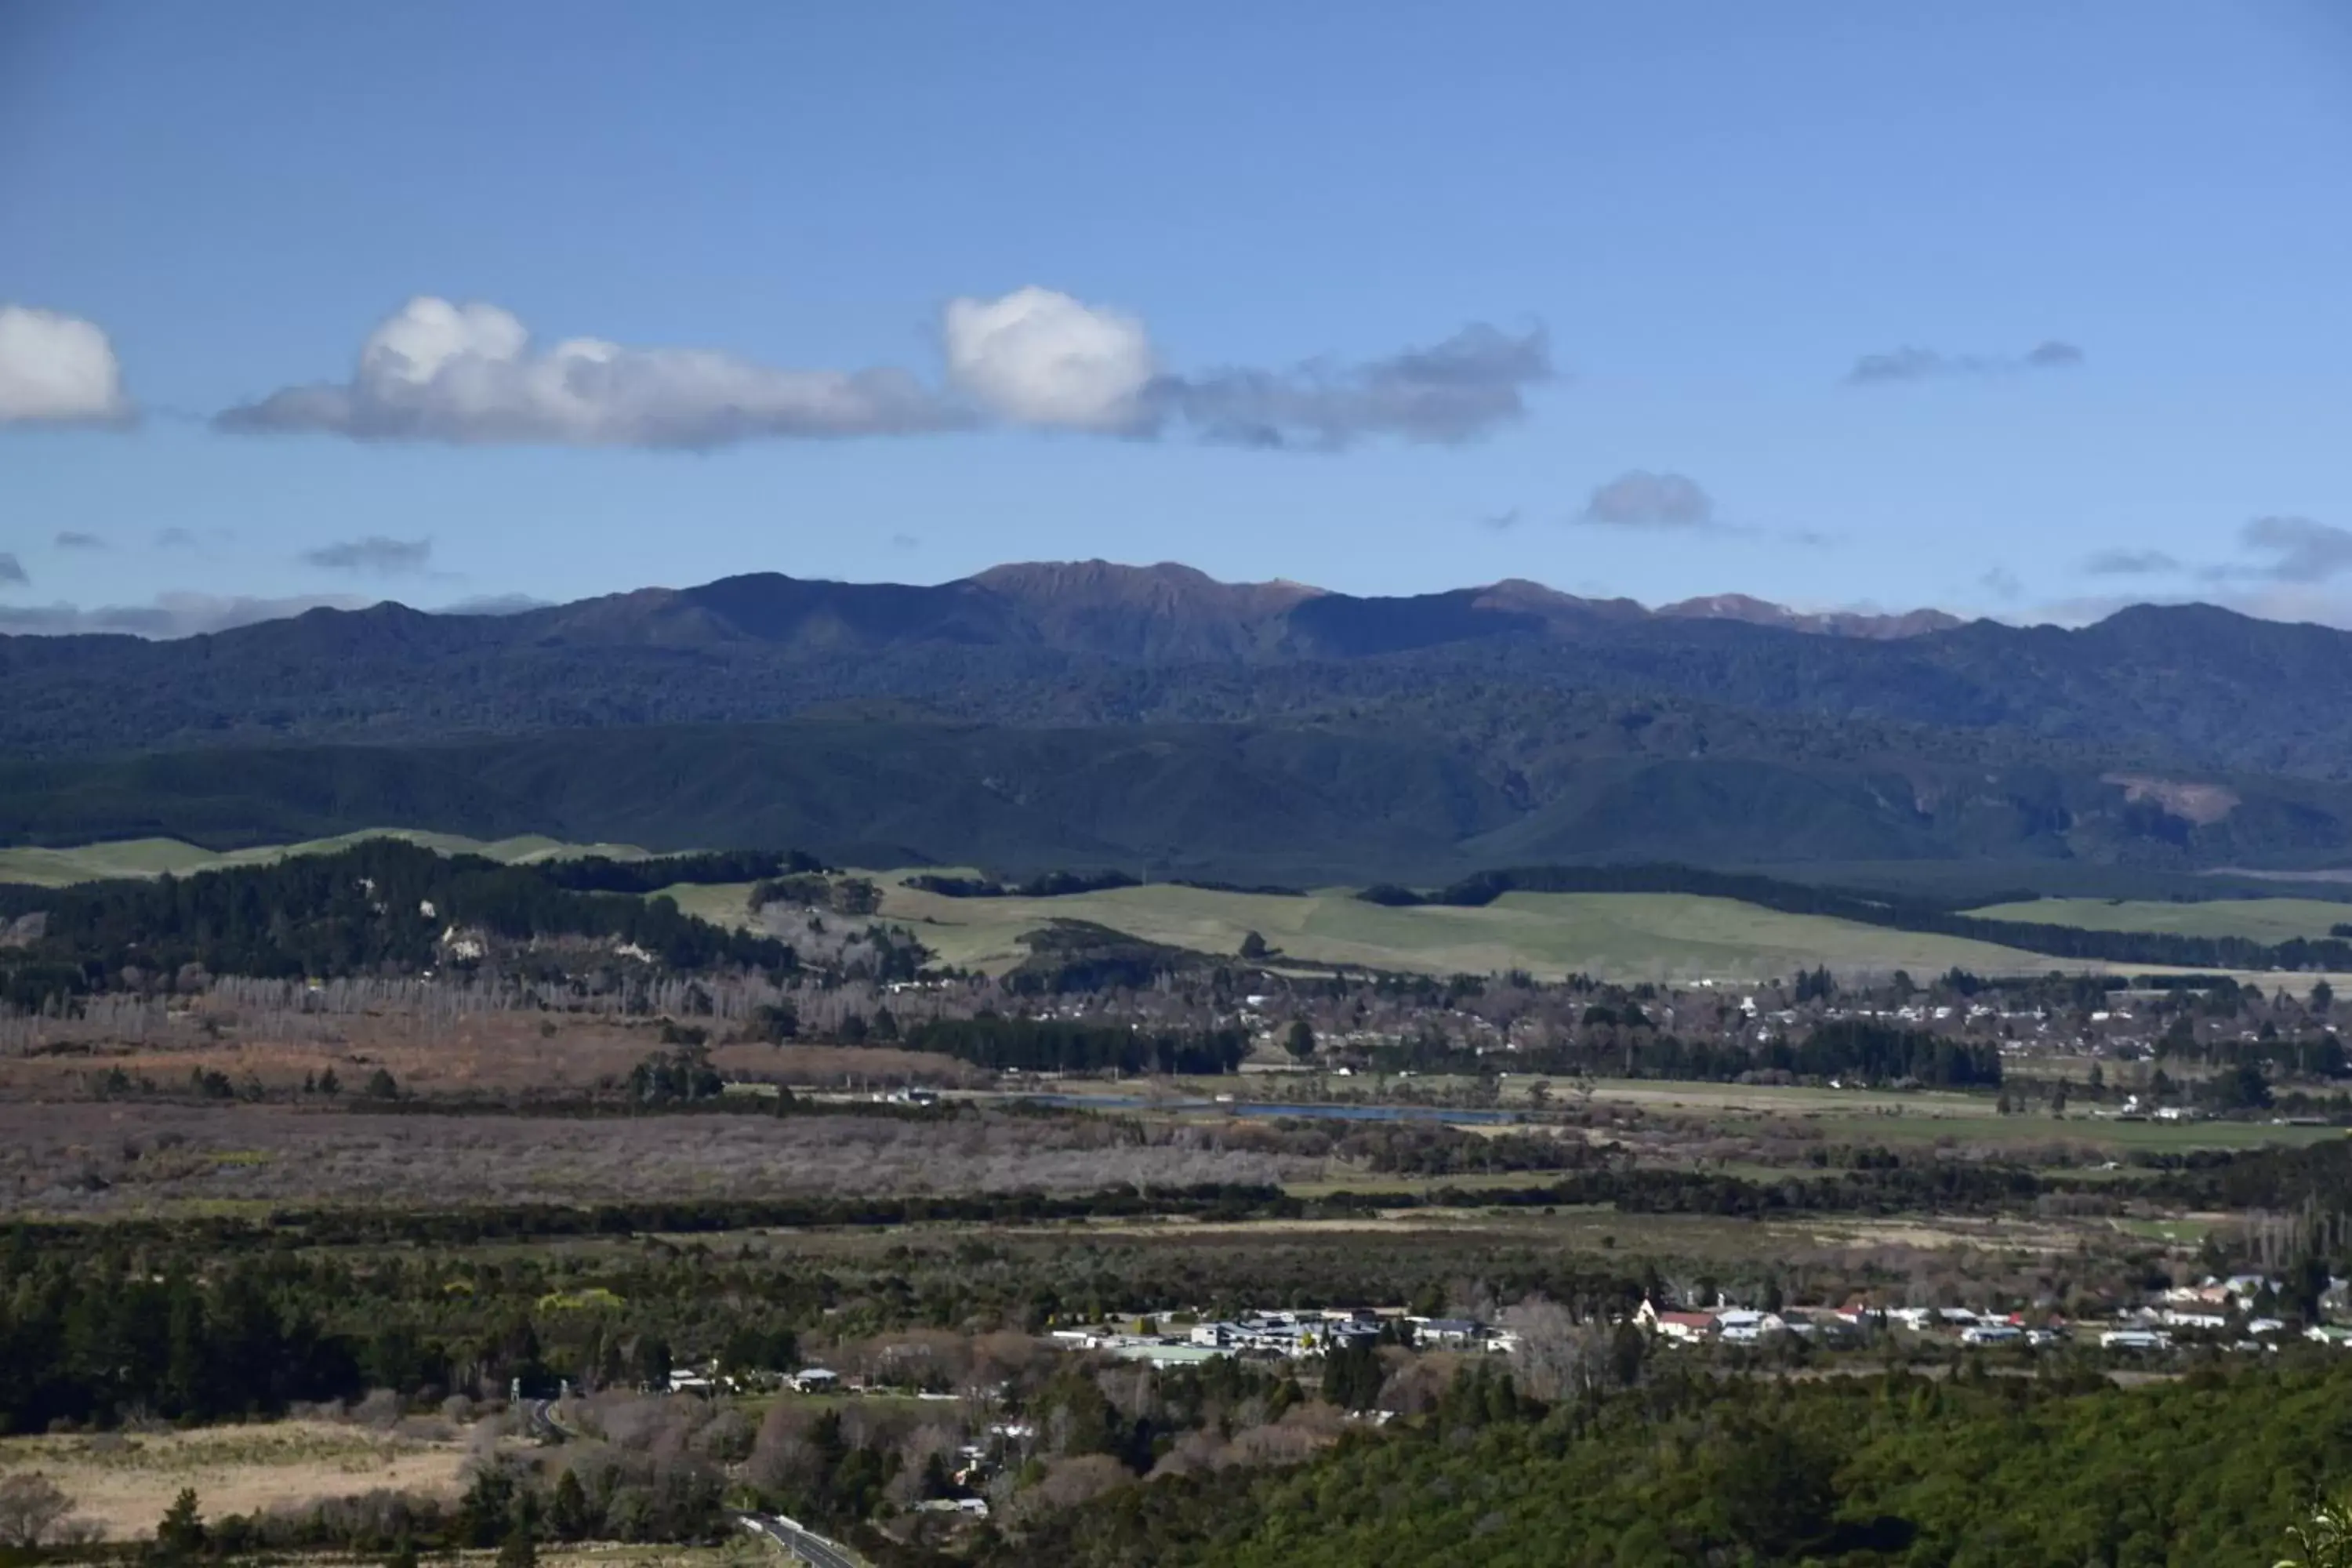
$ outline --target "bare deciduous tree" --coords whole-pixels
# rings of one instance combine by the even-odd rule
[[[1546,1402],[1582,1394],[1599,1382],[1607,1365],[1608,1331],[1604,1326],[1579,1323],[1567,1309],[1543,1297],[1536,1295],[1504,1310],[1501,1321],[1519,1336],[1512,1359],[1514,1371],[1522,1390]]]
[[[0,1543],[16,1549],[33,1550],[55,1536],[74,1510],[74,1501],[42,1472],[26,1472],[0,1479]]]

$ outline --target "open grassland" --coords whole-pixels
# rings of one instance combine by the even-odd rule
[[[2302,1145],[2345,1139],[2341,1127],[2278,1124],[2268,1121],[2167,1122],[2121,1120],[2080,1110],[2061,1119],[2044,1114],[2000,1115],[1994,1096],[1761,1085],[1723,1085],[1639,1080],[1601,1080],[1594,1085],[1592,1099],[1667,1117],[1767,1120],[1787,1122],[1833,1143],[1897,1147],[1928,1144],[1977,1147],[2004,1159],[2034,1146],[2116,1155]],[[1574,1104],[1578,1092],[1569,1079],[1549,1079],[1549,1099],[1554,1105]],[[1535,1079],[1514,1080],[1515,1091],[1523,1097]]]
[[[1518,968],[1546,977],[1578,972],[1618,979],[1753,981],[1825,963],[1842,974],[1937,973],[1957,965],[1981,973],[2042,973],[2058,965],[2053,959],[1976,942],[1888,930],[1820,917],[1784,914],[1729,900],[1674,894],[1510,894],[1484,908],[1385,908],[1332,889],[1297,898],[1157,885],[1048,899],[954,900],[900,886],[900,873],[880,873],[885,918],[908,926],[946,962],[994,972],[1024,957],[1020,937],[1056,919],[1087,921],[1147,940],[1208,952],[1232,952],[1255,930],[1284,955],[1311,963],[1440,974],[1500,973]]]
[[[2117,1156],[2137,1153],[2185,1153],[2200,1151],[2234,1151],[2344,1141],[2347,1133],[2340,1127],[2282,1125],[2263,1121],[2203,1121],[2168,1123],[2071,1114],[2062,1119],[2041,1115],[1983,1118],[1962,1123],[1919,1117],[1817,1116],[1810,1123],[1832,1142],[1902,1148],[1925,1144],[1972,1146],[1998,1158],[2013,1159],[2035,1148],[2057,1148]]]
[[[2352,921],[2352,905],[2333,901],[2291,898],[2217,900],[2191,902],[2081,899],[2047,899],[1991,906],[1969,912],[1980,918],[2070,926],[2092,930],[2162,933],[2202,937],[2241,937],[2271,944],[2295,938],[2316,939],[2327,937],[2331,926]]]
[[[647,852],[630,845],[574,845],[535,835],[489,841],[420,830],[385,828],[364,830],[321,839],[218,853],[171,838],[134,839],[63,848],[26,847],[0,848],[0,881],[55,887],[95,880],[174,875],[272,862],[296,855],[330,854],[372,838],[396,837],[448,854],[473,854],[509,863],[600,855],[617,859],[644,858]]]
[[[474,1448],[469,1430],[436,1419],[377,1427],[337,1421],[298,1419],[184,1430],[0,1438],[0,1475],[43,1473],[75,1502],[75,1515],[114,1542],[152,1536],[155,1524],[183,1489],[194,1488],[206,1514],[249,1513],[385,1489],[453,1498],[460,1489],[459,1470]]]
[[[1295,1102],[1304,1109],[1353,1104],[1462,1109],[1464,1130],[1492,1134],[1529,1124],[1486,1121],[1496,1109],[1531,1114],[1615,1107],[1669,1126],[1787,1126],[1834,1143],[1906,1145],[1943,1142],[2000,1146],[2050,1145],[2109,1153],[2299,1146],[2347,1138],[2345,1128],[2253,1121],[2126,1121],[2084,1107],[2062,1118],[2045,1113],[2002,1115],[1995,1095],[1654,1079],[1590,1079],[1516,1073],[1496,1085],[1438,1074],[1400,1080],[1371,1075],[1348,1079],[1285,1074],[1238,1081],[1206,1078],[1058,1084],[1055,1092],[1075,1100],[1101,1098],[1138,1122],[1202,1126],[1245,1120],[1234,1108],[1212,1097],[1237,1092],[1257,1118],[1265,1107]],[[1524,1176],[1518,1184],[1537,1184],[1542,1177]]]

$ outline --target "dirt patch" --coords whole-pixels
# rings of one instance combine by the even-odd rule
[[[2143,774],[2111,773],[2104,775],[2101,782],[2122,786],[2127,802],[2153,801],[2168,815],[2199,826],[2210,826],[2226,819],[2242,802],[2238,794],[2223,785],[2163,779]]]

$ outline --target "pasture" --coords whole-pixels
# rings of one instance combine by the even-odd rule
[[[1549,979],[1577,972],[1619,980],[1756,982],[1825,963],[1842,975],[1889,974],[1899,968],[1925,977],[1958,966],[1980,973],[2042,973],[2058,965],[2049,958],[1973,941],[1889,930],[1822,917],[1785,914],[1726,899],[1675,894],[1510,894],[1484,908],[1390,908],[1360,901],[1346,889],[1326,889],[1298,897],[1229,892],[1162,884],[1046,899],[951,899],[903,887],[900,873],[875,873],[885,892],[882,918],[905,925],[948,963],[992,972],[1010,968],[1026,955],[1020,938],[1055,919],[1087,921],[1151,942],[1211,952],[1235,952],[1246,933],[1255,931],[1283,957],[1316,963],[1437,974],[1527,972]]]
[[[372,838],[396,837],[449,855],[472,854],[508,863],[600,855],[615,859],[644,858],[647,852],[633,846],[606,844],[574,845],[535,834],[491,841],[420,830],[385,828],[363,830],[317,840],[219,852],[172,838],[132,839],[60,848],[28,847],[0,848],[0,881],[54,887],[89,881],[175,875],[269,863],[293,856],[333,853]]]
[[[1968,911],[1978,918],[2071,926],[2089,930],[2148,932],[2213,938],[2239,937],[2271,944],[2296,938],[2326,939],[2332,926],[2352,921],[2352,906],[2334,901],[2292,898],[2215,900],[2191,902],[2084,899],[2044,899],[1985,907]]]

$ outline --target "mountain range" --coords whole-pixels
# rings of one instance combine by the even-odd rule
[[[1234,879],[1441,877],[1487,865],[1641,858],[1751,866],[1866,862],[2295,868],[2352,861],[2352,635],[2196,606],[2136,606],[2080,630],[1960,621],[1939,613],[1803,615],[1735,594],[1649,609],[1625,599],[1582,599],[1521,580],[1412,597],[1355,597],[1286,582],[1224,584],[1190,568],[1087,563],[1006,565],[942,585],[838,584],[761,574],[493,616],[335,609],[170,643],[116,637],[0,637],[0,837],[51,841],[163,831],[218,844],[392,822],[459,831],[542,831],[656,845],[785,845],[1001,867],[1144,862]]]

